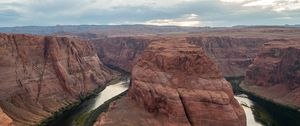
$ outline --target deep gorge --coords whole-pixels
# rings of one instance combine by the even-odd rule
[[[117,125],[125,122],[134,125],[198,125],[203,124],[246,125],[280,126],[285,125],[291,126],[299,125],[299,110],[295,109],[299,100],[297,96],[299,81],[298,67],[299,63],[299,43],[297,39],[282,39],[278,36],[242,35],[202,34],[163,35],[118,37],[96,36],[89,37],[82,33],[80,38],[72,37],[72,33],[65,37],[43,36],[15,34],[0,34],[0,71],[0,87],[0,114],[7,124],[22,125],[75,125],[79,126],[104,125]],[[277,92],[288,95],[292,100],[286,99],[286,97],[270,98],[269,92],[277,96]],[[122,86],[123,90],[114,94],[105,91],[119,88],[119,82],[127,84]],[[102,98],[103,94],[108,95],[104,101]],[[288,105],[283,104],[282,100],[288,101]],[[96,103],[97,99],[101,99],[101,103]],[[219,114],[220,118],[212,118]],[[130,82],[135,86],[128,86]],[[217,107],[223,109],[212,109]],[[246,116],[243,115],[243,108]],[[129,77],[132,73],[133,77]],[[117,119],[122,118],[126,120]]]

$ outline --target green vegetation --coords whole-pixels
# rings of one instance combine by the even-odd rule
[[[36,126],[44,126],[48,125],[52,123],[56,120],[63,116],[63,115],[68,114],[77,109],[84,101],[89,100],[89,99],[94,97],[99,93],[105,89],[105,86],[99,86],[99,87],[90,93],[86,95],[82,94],[79,97],[78,101],[68,105],[62,108],[61,108],[57,111],[52,114],[53,115],[44,120]],[[107,82],[106,85],[109,85],[124,79],[129,76],[118,76]]]
[[[260,107],[256,105],[251,108],[251,109],[254,115],[255,120],[256,120],[267,126],[279,126],[279,123],[270,116],[267,111]]]
[[[86,126],[84,125],[86,120],[87,120],[91,113],[92,112],[89,112],[85,113],[75,120],[75,122],[76,126]]]
[[[234,92],[239,94],[242,93],[248,95],[249,99],[250,99],[255,102],[251,109],[253,112],[256,121],[258,121],[267,126],[279,126],[283,125],[290,126],[300,126],[300,112],[296,109],[293,107],[285,105],[280,104],[273,101],[260,96],[244,89],[239,86],[243,81],[245,79],[242,77],[226,77],[227,80],[232,84],[233,88],[235,91]]]
[[[105,102],[100,106],[96,109],[90,112],[88,112],[79,117],[80,118],[75,119],[75,122],[76,126],[92,126],[95,122],[99,116],[102,112],[106,112],[108,110],[110,103],[118,99],[119,99],[127,94],[127,91],[124,92],[116,96]]]
[[[59,109],[59,110],[53,113],[51,117],[49,117],[41,122],[41,123],[36,126],[45,126],[51,122],[55,120],[61,116],[65,113],[72,110],[74,108],[75,108],[80,105],[81,101],[77,101],[79,102],[76,102],[72,104],[71,104]]]
[[[282,125],[293,126],[299,125],[300,126],[300,112],[299,112],[293,107],[286,105],[280,104],[268,99],[261,97],[254,93],[250,92],[246,90],[242,90],[242,92],[248,95],[250,99],[251,99],[260,105],[264,107],[264,109],[260,108],[256,108],[254,112],[253,110],[255,116],[257,120],[268,126],[278,126]],[[272,117],[269,116],[263,113],[269,113]],[[275,122],[275,120],[277,121],[279,122]]]
[[[75,125],[78,126],[92,126],[94,122],[95,122],[98,117],[102,112],[106,112],[108,110],[110,103],[120,98],[126,94],[128,92],[126,91],[112,98],[105,102],[100,106],[96,109],[92,111],[85,113],[79,117],[75,119]],[[122,76],[120,77],[119,77],[109,82],[107,85],[113,84],[123,80],[125,80],[129,77],[127,76]]]
[[[125,80],[130,76],[130,73],[118,67],[111,65],[106,65],[110,68],[119,72],[121,75],[114,78],[106,82],[106,86],[101,86],[100,86],[89,94],[80,94],[78,101],[64,107],[53,113],[52,116],[44,120],[39,124],[36,126],[43,126],[50,125],[56,121],[57,120],[61,119],[64,115],[68,115],[75,111],[77,109],[86,101],[94,97],[95,97],[109,85],[113,84],[120,81]],[[80,126],[80,125],[85,126],[92,125],[93,123],[97,118],[100,114],[102,112],[107,110],[109,106],[109,103],[118,99],[126,94],[126,92],[114,97],[106,102],[95,110],[89,113],[86,113],[79,117],[75,122],[76,123]]]

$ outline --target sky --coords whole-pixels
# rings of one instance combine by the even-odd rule
[[[0,27],[23,26],[41,26],[64,25],[109,25],[132,24],[161,25],[192,26],[200,27],[207,26],[219,27],[220,26],[251,25],[275,25],[296,24],[300,24],[300,0],[0,0]]]

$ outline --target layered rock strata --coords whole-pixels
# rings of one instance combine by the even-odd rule
[[[98,53],[99,58],[106,64],[121,68],[122,69],[128,72],[131,72],[131,70],[134,64],[138,58],[142,53],[146,47],[150,44],[151,39],[142,38],[136,37],[116,37],[112,38],[105,38],[101,39],[93,40]]]
[[[259,51],[265,42],[269,41],[268,39],[260,38],[235,37],[226,36],[201,36],[197,37],[187,37],[187,41],[188,41],[192,44],[202,46],[208,56],[215,62],[225,76],[230,77],[240,76],[244,76],[246,71],[248,67],[253,61]]]
[[[197,45],[203,47],[206,53],[218,66],[225,76],[244,76],[246,71],[248,67],[253,61],[256,55],[259,50],[268,39],[256,38],[237,37],[223,36],[206,36],[188,37],[182,36],[175,39],[186,39],[189,43]],[[99,56],[104,63],[116,66],[130,72],[134,64],[145,49],[151,42],[155,38],[161,41],[170,38],[166,37],[117,37],[101,39],[94,40],[95,45]]]
[[[188,44],[186,41],[172,40],[161,42],[153,42],[149,45],[135,65],[132,71],[132,79],[129,91],[128,96],[111,104],[110,108],[107,113],[102,114],[94,126],[115,126],[113,125],[148,126],[154,125],[161,126],[209,126],[246,126],[246,120],[245,114],[242,108],[234,97],[232,89],[229,83],[225,79],[217,67],[206,55],[203,49],[194,45]]]
[[[0,126],[16,126],[13,124],[13,120],[5,114],[1,108],[0,109]]]
[[[273,101],[279,103],[293,107],[300,108],[300,40],[279,40],[278,41],[274,41],[266,44],[259,54],[255,59],[255,60],[246,73],[245,83],[241,86],[244,88],[258,95]]]
[[[14,124],[22,126],[39,124],[43,120],[50,116],[55,112],[77,101],[97,88],[104,86],[106,82],[113,78],[114,72],[107,68],[102,64],[97,56],[95,49],[91,43],[86,41],[82,41],[60,37],[49,37],[14,34],[0,34],[0,88],[0,105],[3,110],[14,122]]]

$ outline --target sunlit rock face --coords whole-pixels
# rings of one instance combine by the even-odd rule
[[[16,126],[13,124],[13,120],[5,114],[1,108],[0,109],[0,125],[3,126]]]
[[[121,124],[132,125],[142,125],[146,126],[150,125],[171,126],[188,126],[192,125],[197,126],[246,126],[246,120],[245,114],[242,108],[233,96],[233,92],[229,82],[226,81],[217,67],[206,55],[203,49],[197,46],[189,44],[184,40],[172,40],[153,42],[147,47],[133,68],[131,85],[129,89],[128,96],[111,104],[109,111],[101,116],[95,124],[95,126],[123,125]]]
[[[255,59],[252,65],[251,65],[246,73],[246,80],[243,86],[244,88],[261,96],[271,100],[277,102],[294,107],[300,107],[300,40],[279,40],[277,41],[273,41],[269,43],[265,44],[264,48],[260,52],[258,56]]]
[[[93,46],[90,42],[58,37],[49,37],[14,34],[0,34],[0,88],[0,105],[4,112],[13,120],[14,124],[22,126],[27,125],[34,125],[39,123],[43,120],[52,115],[56,111],[71,104],[79,100],[79,98],[88,94],[98,87],[104,86],[105,82],[111,79],[114,74],[114,72],[104,66],[100,61]]]

